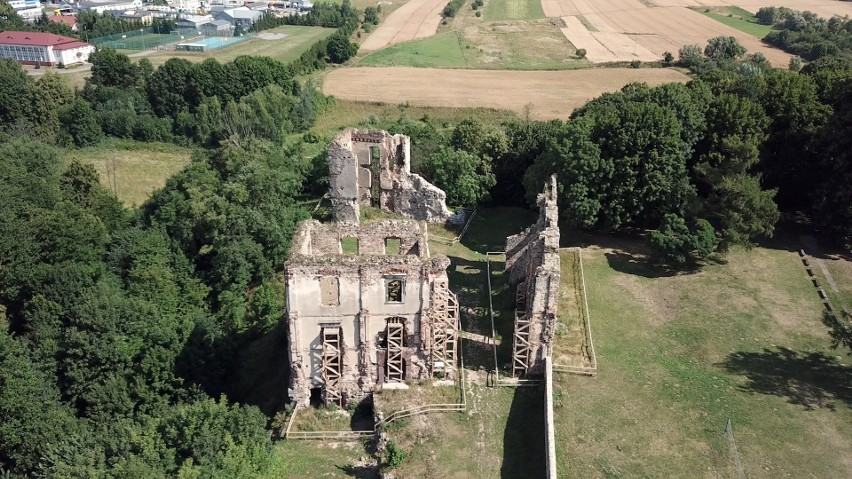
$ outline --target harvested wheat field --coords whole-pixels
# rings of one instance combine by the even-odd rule
[[[346,100],[378,102],[397,104],[407,103],[418,106],[455,107],[465,108],[480,107],[511,110],[521,114],[529,104],[531,118],[544,120],[558,118],[566,120],[574,109],[603,93],[616,91],[631,82],[643,82],[653,85],[689,81],[688,77],[673,69],[604,69],[553,71],[448,70],[425,68],[391,67],[377,68],[358,67],[332,70],[325,78],[323,89],[325,93]]]
[[[655,4],[650,1],[630,0],[542,0],[542,6],[547,17],[561,17],[565,24],[561,31],[575,47],[587,49],[587,58],[593,62],[640,61],[659,60],[666,51],[675,53],[685,44],[705,45],[708,39],[718,36],[734,36],[750,52],[761,51],[774,66],[787,66],[790,55],[764,44],[757,38],[681,6],[649,7]],[[662,0],[672,3],[692,4],[699,7],[699,2],[688,0]],[[710,0],[706,3],[712,3],[717,0]]]
[[[394,44],[435,35],[442,19],[441,12],[449,0],[412,0],[391,13],[362,44],[360,50],[365,51],[373,51]]]

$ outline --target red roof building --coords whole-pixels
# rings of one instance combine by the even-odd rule
[[[75,16],[65,15],[55,15],[48,18],[48,21],[52,23],[59,23],[67,25],[72,31],[77,31],[77,19]]]
[[[95,49],[93,45],[68,37],[50,33],[34,32],[2,31],[0,35],[0,57],[13,59],[25,64],[39,64],[52,66],[61,64],[66,65],[85,62]]]

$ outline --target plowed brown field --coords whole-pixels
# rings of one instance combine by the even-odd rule
[[[435,35],[442,19],[441,12],[449,0],[412,0],[391,13],[361,45],[361,51],[374,51],[393,44]]]
[[[688,81],[688,77],[672,69],[602,69],[555,71],[532,71],[448,70],[424,68],[392,67],[383,68],[357,67],[332,70],[324,79],[324,93],[348,100],[380,102],[395,104],[409,103],[420,106],[459,107],[479,107],[511,110],[521,114],[529,104],[531,117],[535,119],[566,119],[575,108],[604,93],[616,91],[631,82],[645,82],[651,85]]]
[[[575,47],[587,49],[587,58],[594,62],[628,61],[637,60],[658,60],[666,50],[675,54],[683,45],[692,44],[705,45],[708,39],[718,36],[733,36],[750,52],[762,52],[773,65],[784,66],[788,64],[790,55],[765,45],[753,36],[718,22],[685,7],[706,4],[725,4],[720,0],[659,0],[670,6],[650,7],[651,0],[644,3],[637,0],[542,0],[543,10],[548,17],[561,17],[566,25],[562,31]],[[773,0],[742,0],[746,2],[768,2]]]

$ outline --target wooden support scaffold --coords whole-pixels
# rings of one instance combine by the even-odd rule
[[[442,281],[433,283],[432,306],[428,312],[432,323],[432,351],[431,372],[433,377],[440,375],[447,379],[454,379],[457,373],[459,321],[459,309],[456,295],[451,292],[446,281]]]
[[[321,332],[322,338],[322,374],[324,385],[324,399],[327,404],[333,403],[342,406],[342,395],[341,386],[342,366],[341,327],[324,327]]]
[[[390,318],[387,322],[387,328],[386,332],[387,342],[386,382],[404,382],[404,372],[403,349],[404,345],[404,320],[400,318]]]
[[[513,348],[512,367],[513,377],[518,378],[523,376],[526,372],[529,366],[530,346],[529,340],[531,321],[531,316],[527,311],[526,300],[527,302],[526,282],[522,282],[517,285],[515,299],[516,306],[515,311],[515,320],[513,338]]]

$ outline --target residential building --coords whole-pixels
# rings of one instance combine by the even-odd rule
[[[77,19],[75,16],[65,15],[55,15],[48,18],[48,21],[52,23],[63,24],[67,25],[71,30],[76,32],[78,30],[77,23]]]

